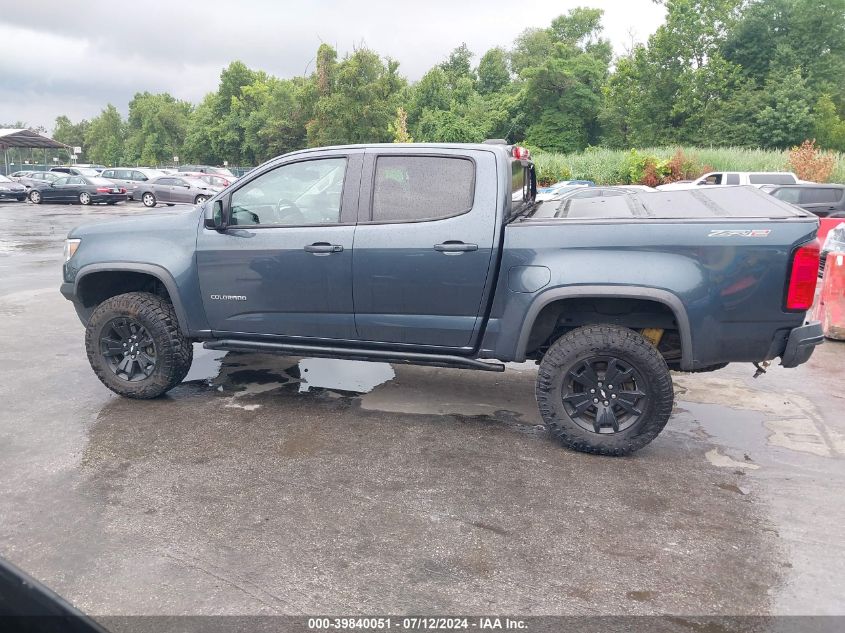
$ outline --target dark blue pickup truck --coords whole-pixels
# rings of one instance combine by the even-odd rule
[[[94,371],[108,388],[130,398],[155,398],[181,383],[192,362],[192,342],[204,342],[206,348],[410,363],[503,372],[503,361],[538,361],[536,394],[541,414],[553,435],[572,448],[603,454],[622,455],[648,444],[666,425],[674,400],[670,370],[707,371],[738,361],[761,363],[780,357],[785,368],[804,363],[822,338],[820,325],[804,321],[813,299],[818,265],[817,218],[748,186],[646,193],[614,197],[537,202],[535,170],[526,150],[498,143],[344,146],[299,151],[270,160],[194,210],[78,227],[68,236],[62,293],[72,301],[86,328],[87,353]]]

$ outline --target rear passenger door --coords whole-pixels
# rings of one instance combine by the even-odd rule
[[[432,154],[409,153],[401,148],[381,148],[366,151],[358,221],[353,252],[353,287],[356,329],[362,341],[448,348],[469,348],[474,345],[492,278],[494,236],[496,232],[497,171],[494,153],[481,150],[439,150]]]

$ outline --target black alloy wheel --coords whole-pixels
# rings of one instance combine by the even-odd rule
[[[597,355],[576,362],[565,374],[562,392],[562,399],[565,409],[572,420],[586,431],[603,434],[613,434],[627,429],[637,423],[643,414],[643,410],[647,405],[647,394],[639,388],[644,381],[639,373],[631,364],[612,356],[603,356]]]
[[[150,377],[155,370],[157,361],[155,343],[145,327],[135,320],[128,317],[118,317],[110,321],[102,330],[100,341],[100,348],[107,365],[117,377],[130,382],[140,381]]]

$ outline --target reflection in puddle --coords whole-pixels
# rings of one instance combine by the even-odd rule
[[[215,350],[205,350],[197,343],[194,350],[194,361],[185,381],[202,381],[217,387],[221,391],[236,391],[240,397],[272,390],[284,384],[299,384],[298,391],[304,394],[314,387],[342,392],[368,393],[377,386],[394,378],[395,374],[392,366],[386,363],[334,359],[314,358],[299,359],[269,354],[223,352]]]
[[[319,358],[308,358],[299,361],[300,392],[306,392],[313,387],[317,387],[343,391],[350,391],[362,393],[367,393],[377,386],[392,379],[395,375],[393,368],[387,363]]]
[[[193,361],[190,370],[186,376],[184,382],[199,380],[211,380],[217,377],[220,373],[222,363],[227,353],[217,350],[207,350],[203,348],[201,344],[194,344],[194,350]]]

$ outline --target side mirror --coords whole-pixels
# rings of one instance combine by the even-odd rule
[[[217,200],[212,204],[206,204],[204,209],[205,219],[205,227],[219,231],[224,231],[227,227],[223,204],[223,200]]]

